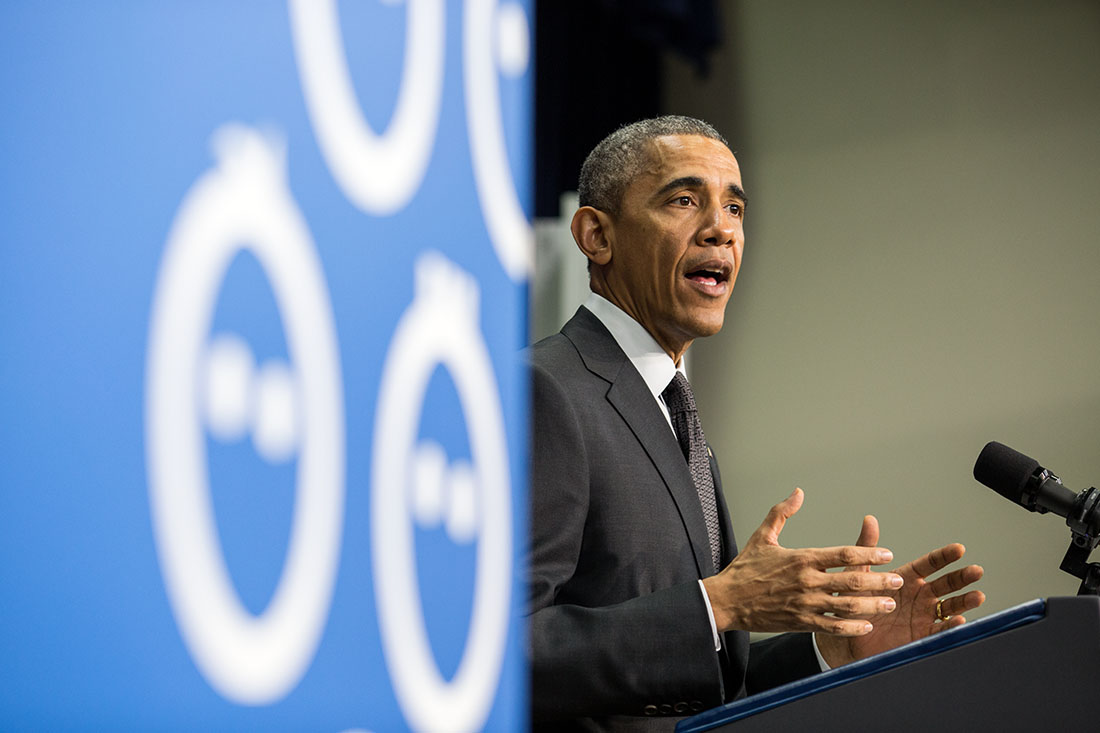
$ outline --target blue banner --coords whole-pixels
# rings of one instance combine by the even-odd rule
[[[526,341],[526,286],[531,263],[533,13],[530,0],[407,1],[15,3],[0,5],[0,97],[5,111],[0,150],[0,377],[4,394],[0,418],[0,729],[511,730],[527,726],[521,553],[526,537],[527,380],[518,353]]]

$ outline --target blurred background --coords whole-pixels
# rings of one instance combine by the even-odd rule
[[[0,519],[0,730],[514,730],[528,719],[522,552],[526,536],[527,373],[518,356],[527,339],[528,222],[533,213],[533,3],[528,0],[297,0],[37,2],[0,3]]]
[[[1062,518],[1031,514],[973,481],[972,464],[986,442],[995,439],[1035,458],[1077,492],[1100,481],[1100,100],[1100,4],[1091,1],[1015,2],[744,1],[688,4],[696,15],[714,12],[716,34],[667,21],[660,39],[643,28],[621,41],[639,73],[654,64],[657,76],[601,73],[604,45],[590,40],[573,46],[573,67],[590,73],[575,77],[563,105],[576,121],[593,109],[599,128],[573,136],[584,151],[617,125],[658,112],[693,115],[713,123],[734,146],[750,198],[745,258],[721,335],[696,342],[689,363],[705,430],[719,457],[735,529],[743,542],[773,504],[801,485],[807,502],[781,535],[787,546],[823,546],[854,542],[864,513],[881,521],[882,541],[902,560],[955,540],[967,545],[967,560],[984,565],[986,604],[973,619],[1035,597],[1076,594],[1078,581],[1057,569],[1071,537]],[[559,179],[537,178],[539,250],[532,319],[534,338],[554,332],[586,295],[584,264],[566,229],[579,162],[558,151],[555,158],[576,167]],[[548,68],[539,47],[537,161],[546,158],[548,89],[563,65]],[[555,27],[552,8],[540,3],[538,33]],[[592,4],[609,17],[632,9],[605,2]],[[564,195],[564,222],[550,209]],[[614,122],[615,98],[628,97]]]

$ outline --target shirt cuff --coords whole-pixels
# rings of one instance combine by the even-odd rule
[[[816,634],[811,633],[811,639],[814,653],[818,663],[822,672],[830,670],[831,668],[823,657],[818,647],[816,640]]]
[[[721,637],[718,632],[715,621],[711,604],[709,598],[702,580],[698,580],[699,586],[707,612],[716,652],[721,650]],[[814,647],[815,653],[818,653],[818,660],[824,663],[820,655],[817,651],[816,641]],[[829,669],[826,665],[823,669]]]

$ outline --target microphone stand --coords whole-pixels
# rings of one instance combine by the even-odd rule
[[[1094,487],[1086,490],[1077,497],[1072,511],[1067,514],[1067,524],[1070,528],[1072,536],[1071,543],[1060,565],[1060,569],[1082,580],[1077,595],[1100,595],[1100,562],[1088,562],[1090,554],[1100,542],[1100,532],[1096,531],[1100,524],[1100,492]]]

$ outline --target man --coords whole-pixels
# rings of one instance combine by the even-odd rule
[[[779,531],[803,502],[800,489],[775,506],[739,553],[734,539],[713,454],[703,440],[689,387],[681,374],[682,356],[696,337],[717,334],[742,260],[746,200],[738,164],[724,139],[706,123],[680,116],[639,122],[616,131],[595,148],[581,169],[580,206],[572,221],[572,235],[589,262],[591,296],[559,333],[532,347],[534,433],[529,607],[533,713],[536,727],[595,729],[671,729],[676,718],[890,648],[964,621],[961,614],[985,600],[978,590],[939,600],[979,579],[982,569],[972,565],[927,583],[923,578],[963,556],[962,545],[948,545],[892,572],[872,572],[870,567],[891,562],[891,553],[877,547],[877,521],[867,516],[856,546],[795,550],[779,546]],[[816,632],[785,634],[748,647],[748,631]]]

